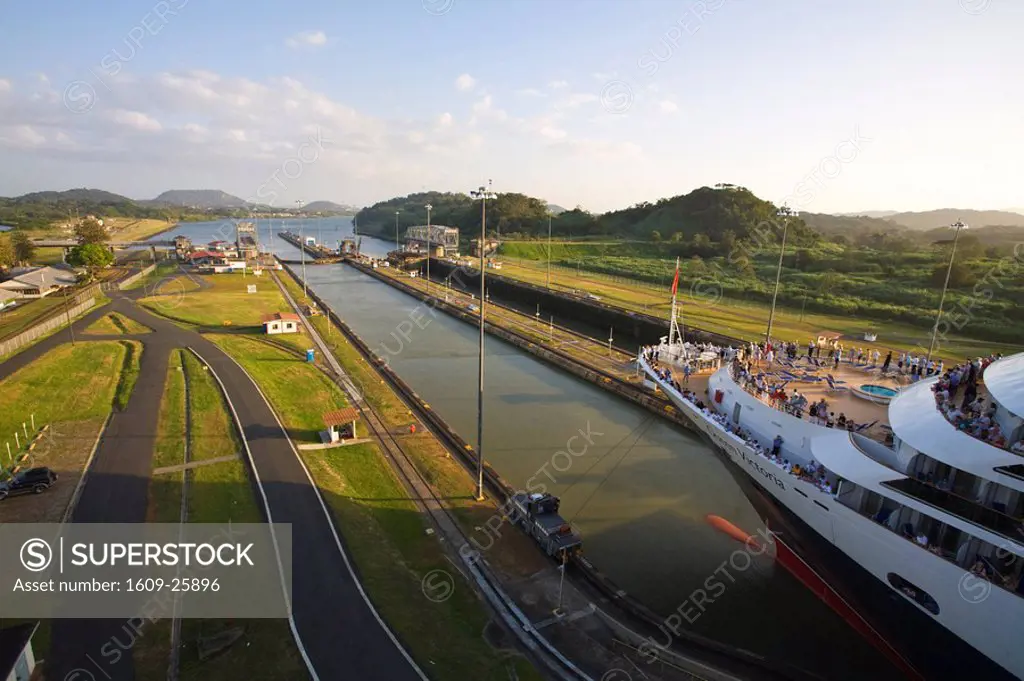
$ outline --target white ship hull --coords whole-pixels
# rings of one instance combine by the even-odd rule
[[[1024,623],[1024,598],[979,580],[965,580],[966,571],[852,510],[809,482],[785,472],[781,467],[758,453],[687,400],[671,386],[658,378],[644,361],[643,368],[648,376],[683,414],[745,474],[797,518],[918,611],[922,617],[935,621],[1018,679],[1024,679],[1024,649],[1021,628]],[[783,448],[791,461],[810,460],[801,453],[808,449],[808,438],[825,429],[787,415],[756,399],[733,382],[727,367],[716,372],[709,381],[708,396],[700,396],[712,410],[728,416],[739,408],[742,428],[768,447],[777,433],[796,446]],[[938,604],[938,614],[933,614],[890,584],[890,575],[896,575],[931,595]],[[717,389],[723,391],[721,404],[712,403]]]

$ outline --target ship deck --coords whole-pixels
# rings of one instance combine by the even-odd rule
[[[770,369],[765,361],[752,366],[753,374],[764,373],[767,386],[784,385],[787,393],[792,396],[794,389],[808,400],[808,404],[818,402],[824,398],[830,411],[835,413],[837,419],[841,413],[859,425],[874,424],[859,431],[864,435],[883,443],[891,432],[888,416],[888,405],[870,401],[859,396],[853,392],[852,387],[870,384],[898,390],[912,383],[910,376],[891,371],[885,375],[881,374],[879,367],[859,367],[843,362],[838,369],[819,367],[810,363],[804,356],[781,364],[777,360]],[[692,375],[686,385],[682,381],[682,372],[677,369],[672,373],[682,386],[702,395],[706,394],[708,379],[713,372]],[[829,374],[834,380],[836,389],[831,388],[826,378]],[[772,404],[764,395],[761,400],[766,404]],[[808,418],[806,408],[803,417]]]

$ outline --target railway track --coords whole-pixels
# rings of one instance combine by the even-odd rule
[[[507,626],[520,629],[517,638],[526,642],[527,650],[564,681],[594,681],[591,677],[574,665],[541,636],[526,616],[519,610],[505,593],[499,582],[482,559],[473,561],[463,559],[462,547],[470,543],[468,537],[458,524],[453,515],[442,502],[419,469],[404,450],[395,435],[384,423],[371,404],[364,399],[361,387],[353,383],[353,379],[342,372],[334,378],[339,386],[345,391],[382,448],[384,454],[415,502],[428,516],[442,540],[448,544],[453,566],[465,576],[457,561],[470,572],[488,600]],[[300,316],[310,335],[326,358],[332,356],[329,349],[303,314],[288,290],[274,278],[289,303]],[[401,390],[396,390],[396,395],[415,414],[420,405],[410,403]],[[420,421],[441,443],[446,442],[442,433],[438,433],[428,421]],[[392,388],[390,377],[384,375]]]

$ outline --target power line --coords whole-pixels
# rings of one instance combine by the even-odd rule
[[[601,489],[608,480],[618,467],[618,465],[622,464],[640,441],[640,439],[654,421],[654,417],[648,416],[646,422],[642,424],[642,427],[637,427],[640,431],[636,438],[623,455],[621,459],[616,462],[594,489],[594,490],[583,504],[572,516],[568,521],[570,523],[581,514],[594,497]]]

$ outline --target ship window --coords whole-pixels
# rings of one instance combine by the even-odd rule
[[[938,616],[939,612],[939,606],[933,597],[919,587],[901,577],[895,573],[887,573],[887,579],[891,586],[899,592],[933,614]]]

